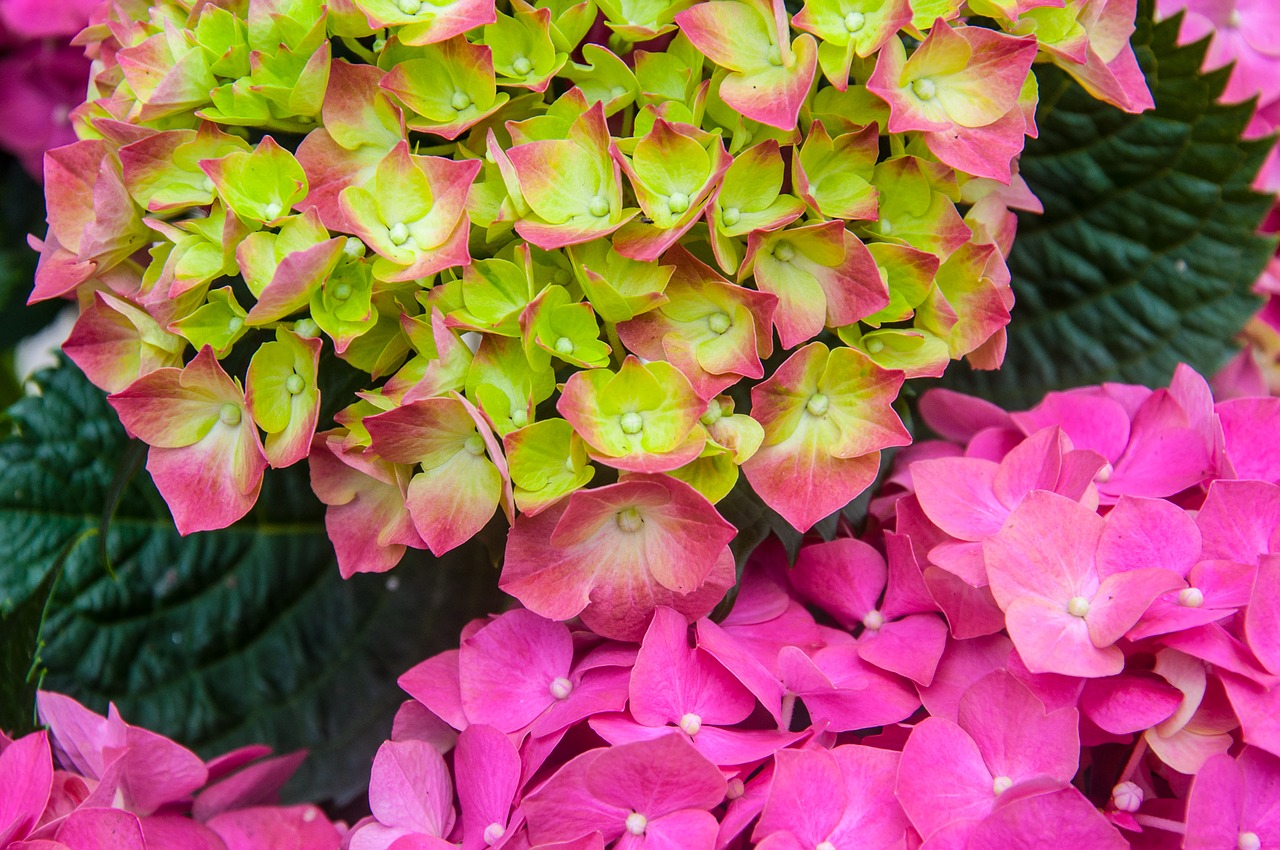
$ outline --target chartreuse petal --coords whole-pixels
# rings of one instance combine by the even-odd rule
[[[529,307],[528,334],[525,340],[525,350],[531,364],[536,369],[546,368],[550,355],[583,368],[593,368],[605,365],[611,352],[610,347],[599,339],[600,330],[590,305],[584,302],[573,302],[567,290],[558,286],[551,286],[542,292]]]
[[[662,294],[673,274],[675,268],[650,262],[641,262],[624,257],[615,251],[608,240],[601,239],[568,248],[578,281],[596,313],[607,322],[616,323],[629,320],[640,314],[663,304],[666,300]]]
[[[731,492],[739,477],[739,468],[732,455],[709,440],[699,457],[687,464],[666,473],[690,485],[712,503],[717,503]]]
[[[582,51],[585,63],[569,62],[562,70],[559,76],[573,81],[586,97],[588,104],[603,102],[606,116],[612,115],[632,103],[638,94],[638,85],[633,71],[616,55],[605,47],[590,43],[583,46]]]
[[[857,219],[874,219],[877,211],[877,191],[871,184],[879,151],[879,134],[875,124],[856,134],[844,134],[832,139],[821,122],[815,122],[797,156],[808,188],[802,193],[815,210],[828,218]]]
[[[548,9],[551,13],[551,36],[557,50],[567,54],[573,52],[582,41],[597,17],[597,7],[594,0],[586,0],[580,3],[573,0],[536,0],[534,6],[539,9]],[[525,6],[525,0],[513,0],[513,5],[517,8]]]
[[[206,51],[211,74],[227,79],[235,79],[249,75],[251,69],[249,59],[250,48],[245,22],[230,11],[213,4],[207,4],[202,9],[194,30],[196,42]]]
[[[355,367],[368,372],[375,378],[392,373],[412,351],[407,337],[403,331],[401,317],[405,314],[407,306],[392,292],[377,292],[371,300],[372,326],[360,331],[368,322],[350,322],[341,327],[351,330],[342,344],[335,337],[335,347],[342,358]]]
[[[630,42],[647,41],[675,29],[674,15],[691,5],[695,0],[625,0],[598,0],[601,10],[605,12],[607,25],[623,39]]]
[[[525,269],[513,262],[497,258],[475,261],[463,271],[461,292],[464,308],[450,313],[451,318],[463,326],[479,331],[511,337],[520,337],[519,316],[528,305],[533,296],[532,286]]]
[[[879,191],[879,220],[865,225],[867,232],[883,240],[911,246],[935,254],[944,259],[970,238],[971,232],[956,210],[954,201],[959,199],[959,188],[951,168],[910,156],[899,156],[880,163],[875,167],[873,183]]]
[[[470,44],[462,35],[445,41],[420,47],[415,58],[396,64],[380,84],[421,119],[410,116],[408,123],[412,129],[453,138],[508,100],[507,94],[497,94],[491,50],[486,46]]]
[[[372,277],[370,264],[364,260],[342,263],[321,286],[312,292],[310,303],[310,315],[316,323],[334,342],[338,353],[344,352],[352,341],[371,330],[378,321],[372,307]]]
[[[878,328],[881,324],[903,321],[912,317],[915,308],[922,304],[928,295],[939,266],[936,256],[909,247],[885,243],[872,243],[867,246],[889,290],[890,300],[887,307],[861,320],[866,324]]]
[[[209,345],[218,359],[225,357],[237,341],[244,336],[248,329],[245,323],[246,312],[237,302],[230,287],[225,287],[208,292],[205,304],[189,315],[173,323],[172,328],[191,343],[197,351]]]
[[[535,370],[530,364],[519,341],[495,335],[485,335],[482,340],[466,374],[465,389],[466,395],[481,408],[493,423],[500,436],[523,427],[533,421],[534,410],[539,403],[551,397],[555,388],[554,372],[550,368]]]
[[[257,51],[274,53],[282,47],[289,49],[304,47],[316,28],[323,20],[326,7],[320,0],[273,0],[267,2],[256,0],[248,6],[248,35],[250,46]]]
[[[277,328],[275,341],[264,343],[253,356],[246,375],[247,402],[256,424],[269,435],[279,434],[306,417],[319,401],[319,392],[314,357],[311,348],[299,337],[284,328]]]
[[[903,371],[908,378],[941,376],[950,358],[947,343],[928,331],[909,329],[883,329],[861,334],[858,326],[854,325],[839,329],[839,338],[847,344],[863,352],[882,368]]]
[[[514,16],[499,13],[496,22],[483,28],[483,42],[492,49],[492,61],[498,84],[542,91],[563,66],[568,57],[566,52],[558,52],[553,42],[550,9],[526,10],[516,9]]]
[[[220,159],[203,161],[202,165],[228,208],[244,221],[273,224],[288,215],[293,205],[305,198],[308,192],[308,183],[305,173],[293,154],[277,144],[272,137],[267,136],[250,152],[236,150]]]
[[[583,442],[575,433],[572,426],[565,419],[553,418],[532,424],[504,435],[504,444],[517,507],[525,514],[535,514],[589,483],[594,476],[595,469],[589,463]]]

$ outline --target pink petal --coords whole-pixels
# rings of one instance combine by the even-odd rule
[[[924,571],[925,583],[947,620],[953,638],[965,639],[994,634],[1005,628],[1005,617],[995,601],[989,587],[975,588],[955,575],[935,567],[927,567]]]
[[[1066,603],[1072,597],[1091,594],[1090,580],[1095,580],[1094,555],[1105,523],[1097,513],[1057,494],[1034,490],[1011,515],[998,535],[983,541],[992,593],[1007,614],[1013,602],[1036,600],[1061,606],[1064,612]]]
[[[459,650],[449,650],[425,660],[400,676],[397,683],[407,693],[455,729],[463,729],[469,724],[463,708],[460,687]]]
[[[706,650],[738,679],[761,703],[777,721],[781,721],[781,706],[784,689],[777,676],[758,659],[740,642],[715,623],[705,618],[697,622],[697,635],[699,647]]]
[[[1024,432],[1029,434],[1051,425],[1059,426],[1067,435],[1075,448],[1094,451],[1114,463],[1119,459],[1129,441],[1130,433],[1130,416],[1120,404],[1106,397],[1072,392],[1054,392],[1048,394],[1035,408],[1024,413],[1012,413],[1012,418]]]
[[[262,760],[202,790],[197,796],[192,807],[192,816],[201,821],[207,820],[214,815],[226,810],[278,802],[279,789],[288,781],[301,765],[307,755],[306,750],[291,754]]]
[[[1245,616],[1245,633],[1249,647],[1264,667],[1273,674],[1280,674],[1280,554],[1268,554],[1260,557],[1257,578]]]
[[[944,389],[931,389],[920,398],[920,413],[929,428],[944,438],[956,442],[967,443],[980,431],[989,428],[1010,428],[1014,425],[1010,416],[1001,408],[985,400]]]
[[[1220,419],[1225,439],[1225,450],[1238,478],[1280,482],[1280,442],[1274,438],[1280,426],[1280,398],[1246,398],[1219,403],[1215,409]]]
[[[957,721],[961,696],[976,682],[991,672],[1004,667],[1013,647],[1011,641],[1003,635],[991,635],[965,640],[952,640],[948,642],[930,686],[919,688],[923,704],[929,715]]]
[[[847,795],[839,764],[829,751],[818,750],[781,750],[774,757],[775,768],[762,814],[753,834],[753,839],[758,841],[772,833],[786,831],[798,839],[801,845],[815,847],[830,836],[839,823],[846,807]]]
[[[1162,594],[1185,587],[1185,582],[1173,571],[1154,567],[1150,567],[1111,574],[1103,580],[1096,594],[1090,602],[1088,614],[1084,619],[1088,626],[1089,635],[1095,646],[1104,647],[1115,643],[1135,624],[1155,599]]]
[[[718,832],[718,824],[714,816],[704,811],[684,810],[648,822],[644,836],[625,835],[613,846],[619,850],[694,850],[713,850]]]
[[[1007,630],[1028,670],[1034,673],[1057,673],[1068,676],[1091,677],[1116,675],[1124,668],[1124,654],[1115,646],[1097,647],[1091,639],[1086,621],[1069,613],[1061,605],[1041,599],[1021,598],[1013,601],[1006,611]]]
[[[1258,563],[1259,555],[1272,550],[1271,541],[1276,529],[1280,526],[1280,486],[1258,481],[1216,480],[1210,484],[1208,494],[1195,520],[1204,541],[1201,558],[1231,560],[1252,564]]]
[[[1240,822],[1243,807],[1244,785],[1240,770],[1233,758],[1223,753],[1210,757],[1198,771],[1192,783],[1187,805],[1187,835],[1183,846],[1189,850],[1216,850],[1221,847],[1229,848],[1237,842],[1238,833],[1242,831]]]
[[[1057,482],[1061,468],[1062,458],[1062,432],[1056,426],[1038,430],[1021,444],[1010,451],[1000,463],[993,484],[996,496],[1005,507],[1012,511],[1033,490],[1052,490]]]
[[[998,466],[988,461],[970,458],[945,458],[916,463],[912,467],[912,477],[921,507],[930,520],[948,534],[962,540],[979,541],[1000,531],[1010,510],[995,497],[994,484]]]
[[[217,833],[200,822],[185,816],[175,815],[153,815],[140,820],[146,850],[228,850],[227,845]]]
[[[683,809],[710,809],[724,800],[727,785],[719,769],[699,753],[683,735],[667,735],[654,740],[610,748],[588,766],[585,781],[587,792],[607,804],[641,814],[652,820]]]

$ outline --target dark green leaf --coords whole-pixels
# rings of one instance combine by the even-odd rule
[[[50,599],[61,569],[55,567],[27,598],[0,617],[0,729],[12,735],[22,735],[37,728],[34,706],[36,691],[41,677],[40,664],[40,634]]]
[[[1018,236],[1009,261],[1016,298],[1004,368],[997,373],[950,371],[946,384],[1014,407],[1034,404],[1046,391],[1107,381],[1165,385],[1179,361],[1210,375],[1235,351],[1232,339],[1260,304],[1250,292],[1274,245],[1254,234],[1272,200],[1249,189],[1271,142],[1239,140],[1253,106],[1216,104],[1229,70],[1200,74],[1207,43],[1177,47],[1178,18],[1152,25],[1147,1],[1133,42],[1157,104],[1155,111],[1134,117],[1096,101],[1057,68],[1036,66],[1040,84],[1039,139],[1028,141],[1020,172],[1046,207],[1043,216],[1020,215]]]
[[[291,797],[346,800],[364,790],[372,753],[389,732],[390,718],[403,696],[395,686],[395,676],[431,653],[453,646],[465,621],[497,607],[496,574],[478,547],[440,561],[411,557],[388,575],[341,580],[323,526],[323,510],[310,493],[305,465],[269,474],[257,508],[233,528],[180,538],[161,499],[145,474],[130,475],[131,445],[103,396],[70,364],[38,375],[41,396],[24,398],[10,409],[12,434],[0,442],[0,597],[7,612],[32,599],[52,566],[65,559],[43,633],[47,688],[65,691],[101,710],[112,699],[128,720],[174,737],[207,755],[258,740],[282,750],[307,746],[313,753],[290,789]],[[103,550],[114,567],[115,579],[104,568]],[[104,514],[114,500],[114,514],[104,527]]]

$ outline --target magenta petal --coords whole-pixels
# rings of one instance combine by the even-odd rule
[[[502,615],[462,642],[459,659],[459,683],[462,702],[467,718],[474,723],[488,724],[507,734],[527,725],[557,699],[553,693],[555,681],[568,678],[573,656],[572,640],[567,627],[526,610],[518,609]]]
[[[448,650],[425,660],[401,675],[397,683],[403,690],[452,727],[459,730],[464,729],[469,723],[462,704],[459,667],[460,650]]]
[[[291,754],[262,760],[206,788],[199,793],[192,806],[192,816],[203,821],[216,814],[231,809],[277,802],[279,790],[299,768],[307,755],[304,750]]]
[[[461,733],[458,739],[454,764],[461,812],[465,849],[481,848],[493,843],[487,837],[488,829],[494,824],[505,830],[520,783],[521,761],[515,746],[506,735],[491,726],[473,724]]]
[[[1000,533],[983,542],[992,592],[996,600],[1007,613],[1015,601],[1043,600],[1060,604],[1065,612],[1065,603],[1074,596],[1087,595],[1087,583],[1095,575],[1094,556],[1105,522],[1096,512],[1054,493],[1034,490],[1011,515]]]
[[[440,754],[429,743],[409,739],[401,742],[387,741],[380,747],[374,761],[370,784],[369,800],[372,813],[383,826],[443,837],[452,829],[455,818],[452,804],[453,790],[448,768]]]
[[[698,645],[707,651],[731,672],[761,703],[777,721],[781,722],[781,706],[784,689],[777,677],[738,640],[712,621],[704,619],[697,622]]]
[[[990,635],[971,639],[949,641],[938,665],[931,686],[919,689],[922,701],[929,715],[957,721],[960,698],[973,684],[992,671],[1005,667],[1013,645],[1005,635]]]
[[[199,821],[181,815],[153,815],[142,819],[140,823],[143,834],[146,850],[229,850],[223,839],[214,831]]]
[[[1215,408],[1222,425],[1225,441],[1225,450],[1238,478],[1262,480],[1280,484],[1280,441],[1274,437],[1280,428],[1280,398],[1246,398],[1219,403]]]
[[[775,768],[766,803],[752,837],[757,841],[772,833],[786,831],[796,837],[802,846],[815,847],[828,838],[839,823],[846,805],[846,793],[838,762],[827,750],[781,750],[774,756]]]
[[[1051,425],[1057,425],[1066,433],[1075,448],[1095,451],[1115,464],[1130,440],[1130,416],[1120,404],[1106,397],[1075,392],[1054,392],[1048,394],[1035,408],[1024,413],[1012,413],[1013,420],[1028,434]]]
[[[49,799],[53,783],[52,756],[47,732],[41,731],[24,736],[0,751],[0,846],[25,837],[39,821]]]
[[[140,823],[136,815],[124,810],[109,808],[82,808],[70,813],[58,828],[56,839],[73,850],[144,850],[145,846]]]
[[[812,661],[815,671],[831,683],[830,687],[806,686],[797,681],[792,689],[798,692],[815,723],[827,722],[831,731],[838,732],[865,729],[903,721],[921,705],[916,690],[907,680],[863,662],[858,653],[857,644],[826,647],[814,654]],[[788,647],[781,656],[797,662],[804,658],[801,651]],[[789,678],[788,671],[784,671],[784,678]]]
[[[931,614],[910,615],[898,621],[885,623],[878,631],[866,630],[858,643],[858,652],[863,659],[881,668],[905,677],[925,688],[932,682],[936,667],[945,647],[947,636],[947,626],[938,616]]]
[[[1258,747],[1274,755],[1280,756],[1280,687],[1265,688],[1240,676],[1224,673],[1220,677],[1228,696],[1232,709],[1240,721],[1244,739],[1247,744]]]
[[[1037,431],[1016,447],[1001,461],[993,483],[995,495],[1006,508],[1013,509],[1033,490],[1053,490],[1058,480],[1062,461],[1062,431],[1055,427],[1049,427]]]
[[[642,837],[626,835],[614,845],[617,850],[693,850],[713,850],[718,832],[718,824],[714,816],[705,811],[684,810],[659,818],[650,820]]]
[[[1209,758],[1198,771],[1192,783],[1187,805],[1187,819],[1188,829],[1184,846],[1188,850],[1216,850],[1221,847],[1231,848],[1237,841],[1237,835],[1241,830],[1244,790],[1241,772],[1234,759],[1223,752]]]
[[[808,734],[807,730],[800,732],[787,732],[752,729],[743,730],[710,726],[704,726],[692,740],[697,751],[719,767],[726,767],[753,764],[764,760]]]
[[[1106,518],[1106,525],[1099,541],[1096,560],[1099,574],[1103,578],[1112,573],[1136,568],[1159,566],[1184,576],[1200,557],[1201,535],[1193,520],[1183,508],[1162,499],[1150,499],[1122,496]]]
[[[1258,563],[1259,554],[1271,551],[1272,538],[1280,524],[1280,486],[1258,481],[1215,480],[1210,485],[1208,494],[1196,518],[1203,542],[1202,558],[1232,560],[1250,564]]]
[[[1068,787],[1054,793],[1024,797],[1004,806],[998,806],[992,815],[976,826],[967,845],[968,850],[1042,850],[1047,847],[1088,848],[1092,850],[1128,850],[1129,844],[1092,804],[1074,787]]]
[[[604,712],[620,711],[627,702],[630,677],[630,669],[613,667],[586,670],[578,680],[575,673],[573,688],[567,699],[554,701],[550,708],[529,727],[529,732],[535,737],[543,737],[562,732],[585,718]]]
[[[1261,556],[1256,580],[1245,618],[1245,632],[1249,647],[1261,663],[1271,673],[1280,675],[1280,554],[1268,554]]]
[[[699,753],[683,735],[667,735],[655,740],[619,746],[607,750],[588,766],[585,781],[588,793],[606,803],[629,811],[638,812],[652,820],[680,810],[692,808],[708,810],[723,801],[727,785],[719,769]]]
[[[750,714],[756,703],[751,693],[707,652],[689,647],[689,629],[685,617],[672,609],[660,606],[655,611],[633,668],[630,689],[630,709],[637,722],[653,726],[680,722],[687,713],[698,716],[702,724],[731,725],[741,722]]]
[[[872,546],[853,538],[842,538],[802,547],[789,576],[793,586],[807,601],[820,606],[847,628],[861,623],[863,617],[876,608],[885,586],[887,568],[883,558]]]
[[[1165,569],[1150,567],[1111,574],[1104,579],[1092,601],[1086,619],[1090,636],[1095,646],[1104,647],[1115,643],[1133,626],[1156,598],[1162,594],[1185,587],[1185,582],[1174,572]]]
[[[1078,712],[1072,707],[1046,713],[1042,702],[1023,684],[1006,671],[996,671],[983,678],[961,697],[958,710],[959,724],[974,740],[989,771],[995,776],[1008,776],[1016,785],[1043,776],[1066,785],[1075,774],[1079,760]]]
[[[896,785],[897,797],[916,830],[925,838],[954,821],[983,818],[990,812],[995,801],[993,778],[972,738],[957,725],[941,718],[930,717],[915,726],[903,750]]]
[[[846,802],[840,822],[831,836],[831,840],[837,847],[862,845],[867,847],[888,848],[899,846],[908,829],[908,819],[897,799],[894,788],[900,765],[900,753],[868,746],[845,745],[834,748],[831,752],[838,764],[846,794]]]
[[[1138,673],[1126,673],[1114,677],[1087,680],[1080,698],[1080,707],[1085,716],[1100,728],[1113,734],[1127,734],[1141,731],[1154,726],[1172,716],[1181,704],[1183,696],[1181,692],[1156,675]]]
[[[921,507],[932,522],[948,534],[961,540],[978,541],[999,531],[1008,515],[1008,508],[995,497],[994,484],[998,466],[992,462],[971,458],[945,458],[920,462],[912,466],[912,477]]]

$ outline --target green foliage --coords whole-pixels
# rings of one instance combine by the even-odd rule
[[[321,507],[309,493],[304,464],[269,477],[256,511],[229,530],[179,537],[166,507],[141,468],[146,446],[129,441],[103,396],[69,365],[36,376],[42,394],[19,400],[8,412],[9,434],[0,444],[0,607],[5,637],[22,645],[0,645],[0,694],[17,694],[28,669],[35,633],[28,627],[56,569],[62,568],[41,633],[44,686],[69,693],[100,710],[112,699],[131,722],[169,735],[207,755],[259,740],[282,750],[307,746],[312,754],[288,791],[293,798],[346,800],[363,791],[372,753],[389,732],[391,716],[402,698],[394,679],[416,661],[451,644],[467,619],[495,608],[493,573],[476,567],[484,555],[464,548],[455,559],[429,563],[423,558],[403,564],[394,577],[363,575],[342,581],[323,527]],[[1,704],[0,723],[9,724],[14,710],[30,719],[30,706]]]
[[[1009,264],[1016,299],[1004,368],[997,373],[948,373],[947,385],[1013,406],[1031,406],[1047,391],[1108,381],[1164,386],[1180,361],[1210,375],[1234,352],[1232,339],[1260,304],[1250,291],[1274,246],[1254,233],[1273,200],[1249,189],[1271,142],[1239,140],[1253,105],[1218,105],[1229,70],[1200,74],[1207,43],[1177,47],[1178,18],[1153,25],[1145,12],[1133,41],[1157,105],[1153,112],[1132,116],[1098,102],[1056,68],[1037,67],[1040,86],[1039,139],[1029,142],[1021,160],[1021,174],[1046,207],[1043,216],[1023,215]]]

